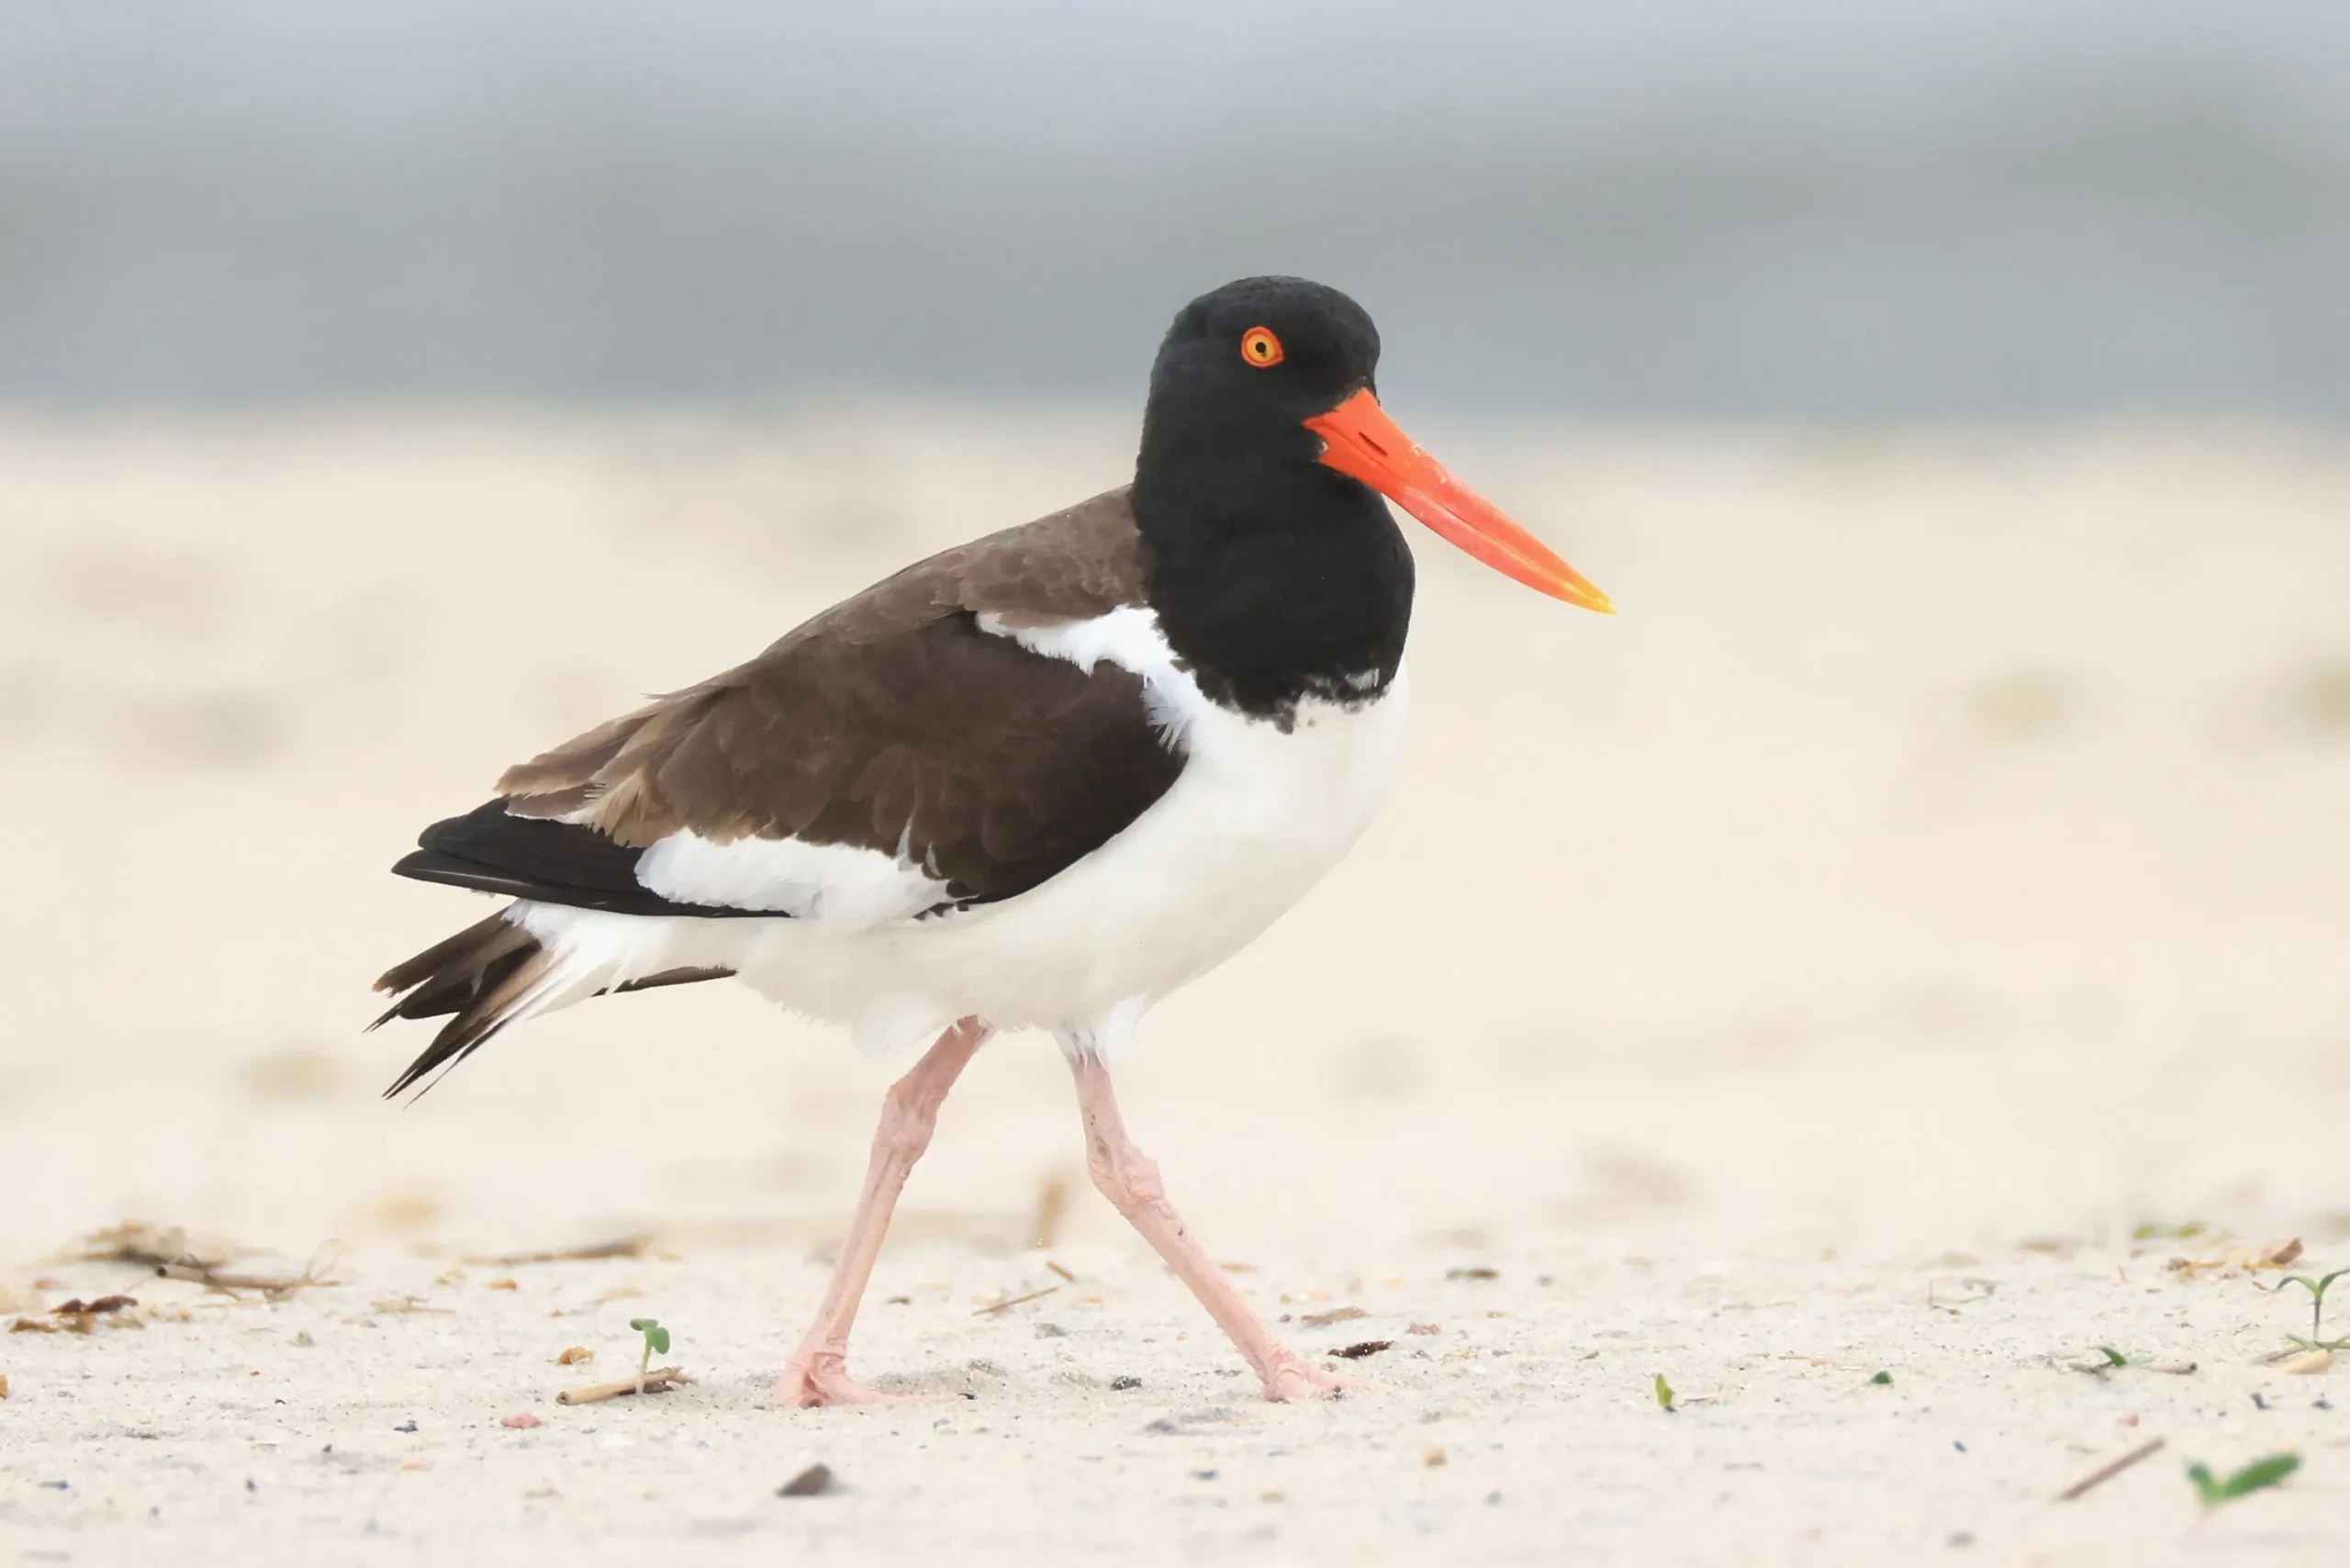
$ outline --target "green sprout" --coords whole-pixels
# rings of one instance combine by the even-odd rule
[[[2111,1345],[2100,1345],[2096,1348],[2105,1359],[2109,1366],[2114,1368],[2121,1368],[2129,1365],[2129,1359]]]
[[[642,1394],[652,1357],[655,1354],[667,1354],[670,1349],[671,1338],[668,1330],[653,1318],[630,1319],[630,1327],[643,1334],[643,1346],[637,1380],[638,1393]]]
[[[1674,1413],[1677,1395],[1663,1374],[1660,1372],[1654,1376],[1654,1396],[1660,1407],[1667,1413]]]
[[[1866,1382],[1871,1385],[1890,1385],[1893,1381],[1888,1371],[1879,1371]]]
[[[2350,1348],[2350,1338],[2324,1340],[2322,1336],[2322,1305],[2327,1289],[2337,1280],[2350,1274],[2350,1268],[2336,1270],[2315,1280],[2300,1275],[2288,1275],[2269,1289],[2273,1294],[2289,1284],[2299,1284],[2307,1289],[2312,1296],[2312,1323],[2311,1338],[2304,1339],[2298,1336],[2288,1336],[2308,1350],[2333,1350]]]
[[[2294,1451],[2282,1451],[2257,1460],[2223,1479],[2215,1478],[2208,1466],[2199,1463],[2188,1466],[2187,1473],[2203,1507],[2210,1510],[2283,1482],[2301,1466],[2301,1457]]]

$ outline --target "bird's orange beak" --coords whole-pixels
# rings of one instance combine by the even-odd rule
[[[1379,491],[1448,541],[1495,569],[1551,597],[1602,613],[1615,613],[1609,598],[1539,541],[1442,466],[1393,422],[1367,387],[1326,412],[1303,421],[1326,442],[1319,462]]]

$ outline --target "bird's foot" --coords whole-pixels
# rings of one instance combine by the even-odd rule
[[[1320,1397],[1334,1397],[1360,1385],[1358,1381],[1318,1368],[1285,1347],[1276,1350],[1263,1370],[1264,1397],[1270,1402],[1286,1402]]]
[[[845,1369],[845,1356],[838,1352],[796,1353],[773,1386],[778,1402],[792,1407],[881,1403],[912,1403],[909,1398],[872,1389],[849,1377]]]

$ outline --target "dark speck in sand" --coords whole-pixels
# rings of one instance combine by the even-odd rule
[[[1113,1378],[1109,1384],[1111,1390],[1120,1392],[1130,1391],[1141,1388],[1144,1384],[1138,1376],[1122,1375]]]
[[[827,1465],[820,1462],[809,1466],[778,1489],[778,1496],[791,1497],[820,1495],[834,1490],[834,1476]]]

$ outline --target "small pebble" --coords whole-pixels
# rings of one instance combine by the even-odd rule
[[[1034,1327],[1034,1337],[1037,1338],[1054,1338],[1067,1337],[1067,1329],[1050,1322],[1039,1321]]]
[[[405,1423],[397,1426],[393,1429],[397,1432],[406,1433],[416,1433],[419,1429],[419,1424],[412,1419]]]
[[[1432,1469],[1444,1466],[1448,1462],[1447,1450],[1440,1447],[1430,1447],[1424,1451],[1422,1461],[1424,1467]]]
[[[571,1365],[593,1360],[594,1352],[588,1348],[575,1345],[562,1350],[554,1359],[557,1365]]]
[[[1109,1385],[1111,1390],[1120,1392],[1140,1389],[1144,1385],[1142,1381],[1138,1376],[1123,1375],[1113,1378]]]
[[[778,1496],[793,1497],[821,1495],[834,1488],[834,1474],[826,1464],[819,1462],[811,1465],[778,1488]]]
[[[543,1424],[540,1418],[532,1413],[523,1411],[502,1417],[499,1424],[504,1428],[520,1429],[535,1428]]]

